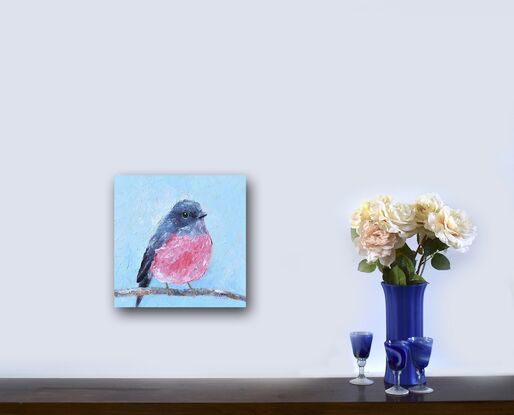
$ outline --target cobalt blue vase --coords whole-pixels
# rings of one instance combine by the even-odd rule
[[[410,337],[423,337],[423,303],[424,293],[427,283],[412,285],[393,285],[382,282],[382,286],[385,294],[386,316],[386,340],[406,340]],[[409,353],[405,369],[401,372],[399,384],[409,386],[418,384],[416,371]],[[392,371],[386,363],[386,369],[384,381],[389,384],[394,384],[394,376]],[[424,375],[421,383],[425,383]]]

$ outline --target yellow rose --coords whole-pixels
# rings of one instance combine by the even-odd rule
[[[359,208],[352,213],[351,220],[351,227],[355,229],[358,229],[361,224],[369,219],[370,215],[369,208],[370,201],[366,201],[361,204]]]
[[[351,227],[355,229],[359,228],[361,224],[371,219],[376,222],[380,222],[382,215],[382,211],[391,203],[392,199],[390,196],[381,195],[374,199],[364,201],[359,207],[359,208],[352,213],[351,220]]]

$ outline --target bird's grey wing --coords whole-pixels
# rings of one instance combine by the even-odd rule
[[[152,263],[155,256],[155,250],[149,246],[146,250],[143,257],[137,276],[137,283],[139,284],[144,283],[150,280],[147,276],[149,275],[150,268]],[[142,286],[147,286],[147,284]]]
[[[146,250],[141,263],[139,271],[137,277],[137,282],[139,287],[145,288],[149,286],[151,281],[151,275],[150,271],[151,265],[155,256],[155,250],[149,245]],[[143,298],[142,296],[137,296],[135,307],[138,308]]]
[[[149,244],[145,251],[136,280],[140,286],[148,286],[151,278],[150,273],[150,268],[155,257],[155,253],[168,239],[172,231],[172,224],[165,218],[159,225],[157,230],[150,240]]]
[[[159,225],[157,230],[151,239],[148,246],[145,251],[136,280],[139,286],[144,288],[149,286],[152,278],[150,270],[155,256],[156,250],[160,248],[167,240],[172,232],[173,228],[172,222],[165,218]],[[144,297],[138,296],[136,300],[136,308],[138,307]]]

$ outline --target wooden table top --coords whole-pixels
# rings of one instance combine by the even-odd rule
[[[0,414],[30,414],[34,413],[73,414],[93,413],[98,414],[151,414],[155,413],[192,414],[202,413],[283,414],[356,414],[373,412],[416,415],[427,413],[470,414],[489,413],[514,415],[514,376],[499,376],[495,377],[429,377],[427,384],[436,391],[427,395],[410,394],[405,397],[391,397],[383,393],[386,387],[382,378],[375,378],[375,384],[366,387],[350,385],[349,378],[248,379],[0,379]]]

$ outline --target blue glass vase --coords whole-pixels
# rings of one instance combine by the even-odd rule
[[[427,283],[412,285],[393,285],[382,282],[382,286],[385,294],[386,316],[386,340],[406,340],[410,337],[423,337],[423,305],[424,293]],[[409,353],[406,366],[402,371],[400,378],[400,384],[408,386],[416,385],[418,382],[416,371]],[[384,381],[389,384],[394,384],[394,375],[392,371],[386,363],[386,369]],[[425,383],[424,375],[421,383]]]

